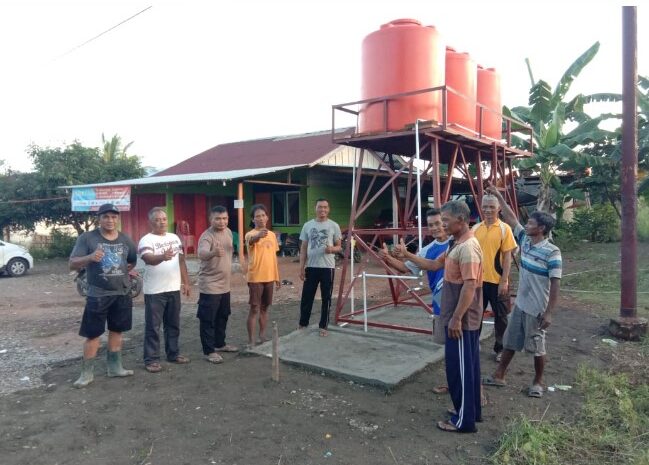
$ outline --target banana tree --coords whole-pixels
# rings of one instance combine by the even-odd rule
[[[622,152],[622,128],[618,127],[614,132],[607,133],[607,138],[593,141],[585,146],[582,152],[583,169],[589,168],[589,176],[583,177],[573,182],[573,186],[589,191],[593,200],[601,202],[609,202],[621,218],[619,207],[621,199],[620,186],[620,171]],[[649,195],[649,79],[639,75],[637,88],[638,118],[638,193],[642,195]],[[613,114],[609,115],[603,115],[599,118],[613,118],[622,119],[622,114]],[[617,96],[621,100],[621,95]]]
[[[577,58],[568,68],[554,89],[544,80],[535,81],[528,61],[528,69],[532,85],[529,96],[529,106],[521,106],[510,109],[504,106],[503,113],[530,125],[534,131],[535,156],[518,161],[518,168],[534,171],[539,176],[540,186],[537,203],[537,209],[552,213],[561,213],[563,203],[570,198],[583,198],[583,191],[561,183],[560,174],[565,173],[572,167],[585,165],[581,151],[585,145],[604,141],[611,137],[611,132],[599,129],[599,123],[609,116],[593,118],[584,112],[584,105],[597,101],[618,101],[620,96],[613,94],[578,95],[566,102],[565,97],[574,81],[595,56],[599,49],[599,42],[596,42]],[[514,143],[524,147],[525,142],[514,136]],[[567,128],[573,126],[573,129],[567,132]]]

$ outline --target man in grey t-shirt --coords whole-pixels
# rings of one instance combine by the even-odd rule
[[[335,265],[334,254],[341,251],[341,231],[339,225],[328,218],[330,210],[328,199],[321,198],[316,201],[315,211],[317,217],[309,221],[303,226],[300,236],[301,243],[300,250],[300,279],[304,281],[301,299],[299,329],[308,327],[314,299],[318,286],[320,287],[322,302],[319,326],[321,336],[328,336],[327,331],[333,286]]]
[[[100,337],[108,327],[107,372],[108,377],[121,377],[133,375],[133,371],[123,369],[121,360],[122,332],[132,329],[132,307],[128,271],[135,265],[137,258],[135,245],[130,237],[118,231],[119,211],[114,204],[103,204],[98,211],[99,225],[97,229],[82,234],[77,240],[69,260],[70,269],[78,271],[85,267],[89,286],[79,334],[85,338],[81,376],[73,385],[78,388],[85,387],[93,381],[95,358],[100,345]]]

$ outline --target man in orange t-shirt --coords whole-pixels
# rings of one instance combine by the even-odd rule
[[[245,243],[247,247],[249,259],[247,277],[250,296],[249,302],[250,310],[247,321],[248,336],[249,340],[248,344],[250,348],[259,343],[263,343],[266,339],[265,334],[268,318],[268,309],[272,303],[274,285],[279,289],[281,285],[279,275],[277,259],[277,252],[280,248],[275,234],[267,229],[268,216],[265,205],[257,204],[252,206],[251,216],[255,227],[245,235]],[[255,327],[257,319],[259,320],[259,339],[255,342]]]

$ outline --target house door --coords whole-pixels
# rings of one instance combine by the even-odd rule
[[[271,204],[272,206],[271,193],[269,192],[260,192],[254,194],[254,204],[261,204],[265,206],[270,220],[271,216]]]

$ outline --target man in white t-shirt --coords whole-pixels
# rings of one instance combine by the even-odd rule
[[[186,296],[190,295],[189,279],[181,241],[177,235],[167,232],[168,224],[165,208],[155,207],[147,214],[152,231],[140,240],[137,252],[146,264],[144,278],[145,317],[144,352],[145,369],[151,373],[161,372],[159,349],[160,343],[159,333],[161,322],[164,328],[165,349],[167,361],[180,364],[189,363],[189,359],[179,353],[181,293]]]

